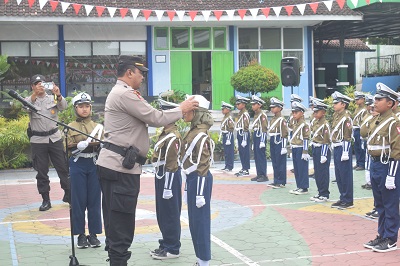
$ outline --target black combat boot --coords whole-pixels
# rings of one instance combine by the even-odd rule
[[[49,195],[48,191],[47,193],[43,193],[41,194],[42,196],[43,201],[41,206],[39,207],[39,211],[46,211],[50,209],[51,208],[51,204],[49,196]]]

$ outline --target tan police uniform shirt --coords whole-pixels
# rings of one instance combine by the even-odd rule
[[[58,121],[58,112],[66,109],[67,105],[66,101],[63,96],[60,102],[54,99],[54,95],[45,94],[45,97],[37,97],[35,101],[36,102],[32,102],[31,96],[25,98],[26,101],[34,105],[38,112],[54,120]],[[57,126],[57,123],[38,114],[29,110],[30,125],[32,130],[40,132],[46,132],[58,127]],[[49,136],[33,136],[29,139],[31,143],[49,143],[51,140],[53,143],[60,140],[62,136],[59,130],[53,134]]]
[[[380,146],[382,147],[386,146],[390,146],[391,150],[389,157],[399,161],[400,157],[400,140],[399,136],[400,132],[400,123],[398,118],[393,114],[392,110],[389,110],[384,113],[377,116],[374,123],[370,124],[370,128],[368,133],[369,137],[367,144],[368,153],[372,156],[377,157],[381,156],[382,149],[373,149],[372,147]],[[395,118],[387,123],[375,134],[374,133],[378,127],[391,117]],[[385,155],[389,153],[389,148],[384,148]]]
[[[116,84],[112,89],[107,98],[105,105],[105,138],[105,142],[109,142],[116,145],[124,147],[134,146],[138,148],[141,156],[146,157],[150,145],[147,125],[158,127],[164,126],[173,123],[182,117],[182,110],[178,107],[170,110],[160,111],[154,108],[137,92],[124,82],[119,79]],[[122,166],[123,157],[115,152],[103,148],[100,153],[97,164],[103,167],[119,172],[131,174],[141,174],[142,168],[140,164],[136,163],[133,169],[127,169]]]
[[[310,135],[310,130],[309,125],[305,122],[304,117],[303,117],[298,120],[299,121],[294,120],[293,127],[293,134],[291,140],[291,145],[303,145],[303,140],[309,139]],[[308,150],[303,150],[303,153],[308,153]],[[298,129],[299,127],[303,127],[299,130]]]
[[[235,127],[235,124],[230,114],[231,113],[227,113],[226,115],[225,113],[223,120],[221,122],[221,131],[222,133],[233,132]]]
[[[249,118],[249,114],[248,112],[245,108],[239,111],[237,119],[236,121],[235,128],[237,131],[242,130],[246,132],[249,131],[249,125],[250,121]]]
[[[167,148],[170,142],[171,138],[169,138],[164,141],[158,147],[158,151],[154,150],[151,161],[154,163],[158,162],[159,156],[161,161],[165,161],[164,167],[166,172],[175,172],[178,170],[179,164],[178,165],[179,160],[178,159],[182,141],[180,133],[179,133],[176,125],[171,127],[163,130],[159,137],[156,143],[158,142],[171,133],[177,137],[171,143],[167,154]]]
[[[355,128],[359,128],[361,126],[362,120],[365,114],[368,112],[365,106],[365,105],[361,106],[358,106],[355,111],[354,113],[353,120],[353,127]]]
[[[352,121],[350,117],[349,113],[346,109],[341,112],[335,112],[333,115],[331,130],[331,135],[332,133],[331,140],[334,143],[336,143],[344,141],[351,141],[352,135]]]
[[[264,112],[263,110],[259,109],[255,114],[253,122],[251,126],[251,130],[252,128],[253,132],[258,131],[258,134],[265,133],[268,131],[268,123],[267,116]]]
[[[276,115],[271,119],[270,124],[269,133],[271,134],[275,134],[277,133],[281,135],[281,138],[287,138],[288,136],[288,129],[287,124],[283,116],[281,115]],[[279,119],[279,120],[277,123],[276,121]]]
[[[360,128],[360,134],[361,136],[364,140],[368,138],[371,125],[373,125],[378,116],[373,116],[372,114],[368,113],[363,117]]]
[[[314,120],[312,125],[311,128],[311,140],[313,143],[324,144],[330,144],[330,130],[329,123],[324,116],[322,118]]]
[[[91,117],[88,117],[84,119],[79,118],[75,121],[70,123],[69,126],[89,135],[93,132],[94,129],[97,125],[97,123],[91,120]],[[84,141],[88,139],[88,137],[76,131],[70,130],[69,130],[67,135],[68,145],[73,150],[80,141]],[[95,140],[92,141],[98,144],[92,146],[92,145],[87,147],[83,152],[85,153],[89,153],[97,151],[97,149],[100,144],[100,142],[99,142]],[[101,140],[102,140],[104,136],[104,132],[102,132],[100,139]],[[93,137],[98,138],[98,134],[97,134]]]
[[[211,159],[210,138],[209,136],[203,145],[202,154],[198,154],[201,148],[201,142],[202,138],[197,142],[192,152],[192,161],[196,163],[200,155],[200,161],[197,167],[197,172],[199,176],[206,176],[211,164],[210,157]],[[208,136],[208,126],[199,124],[196,128],[191,129],[183,139],[183,145],[184,149],[181,153],[181,161],[187,149],[189,149],[191,143],[198,134],[202,132],[206,133]],[[183,169],[187,169],[193,165],[188,157],[183,164]]]
[[[287,122],[287,126],[289,131],[293,131],[294,126],[296,122],[296,120],[292,117],[294,116],[290,115]]]

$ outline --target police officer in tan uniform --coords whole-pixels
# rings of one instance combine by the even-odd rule
[[[289,133],[289,140],[292,134],[293,129],[295,122],[295,121],[293,117],[292,113],[291,113],[287,120],[287,126]],[[291,98],[290,103],[291,101],[291,108],[293,104],[295,102],[296,102],[300,103],[304,101],[303,100],[299,95],[295,94],[291,94]],[[288,154],[290,158],[291,150],[292,149],[289,149]],[[289,170],[294,173],[294,169]]]
[[[50,195],[49,197],[50,187],[50,182],[48,174],[49,168],[49,157],[60,179],[61,188],[64,190],[63,202],[70,202],[70,189],[67,159],[62,140],[62,136],[55,122],[40,115],[35,112],[29,111],[30,124],[28,130],[28,135],[30,135],[31,148],[32,152],[33,168],[38,172],[36,176],[38,192],[41,194],[43,201],[39,209],[41,211],[45,211],[51,208]],[[59,87],[53,84],[52,95],[47,94],[43,85],[45,81],[45,77],[41,75],[34,75],[31,79],[32,95],[24,99],[34,105],[38,112],[57,121],[58,119],[58,112],[64,110],[67,106],[67,102],[61,94]]]
[[[356,159],[356,165],[352,168],[357,171],[364,170],[365,168],[365,151],[364,146],[362,143],[362,139],[360,135],[360,126],[363,118],[367,111],[366,109],[365,102],[366,95],[365,94],[361,92],[355,91],[354,95],[355,97],[355,102],[357,106],[357,107],[354,113],[353,120],[353,130],[354,144],[354,148]]]
[[[143,74],[148,70],[143,64],[141,58],[130,56],[120,56],[117,69],[118,80],[108,96],[105,105],[105,144],[101,151],[97,162],[101,187],[103,194],[103,216],[106,239],[106,247],[110,260],[110,265],[126,265],[131,255],[128,250],[133,240],[135,225],[135,214],[140,185],[140,175],[142,171],[142,166],[145,162],[147,153],[149,149],[149,138],[147,125],[157,127],[168,125],[181,118],[183,113],[194,109],[199,103],[191,98],[181,103],[179,107],[170,110],[162,111],[153,108],[140,94],[138,90],[144,79]]]
[[[224,117],[221,123],[220,128],[220,139],[222,135],[222,141],[224,149],[225,167],[221,170],[228,172],[232,171],[234,164],[234,152],[235,144],[233,132],[234,131],[235,123],[231,115],[231,111],[234,107],[226,102],[222,101],[221,107]]]
[[[364,247],[369,248],[377,252],[389,252],[397,249],[397,240],[400,221],[399,212],[399,196],[398,191],[400,184],[400,171],[399,167],[400,153],[400,121],[393,113],[392,108],[395,104],[395,102],[400,95],[382,83],[377,83],[377,88],[374,105],[375,111],[379,113],[374,122],[370,127],[367,143],[367,148],[368,152],[371,156],[371,165],[370,170],[372,190],[373,191],[375,207],[379,214],[378,227],[378,234],[376,238],[364,244]]]
[[[352,127],[352,121],[347,109],[349,104],[352,100],[351,98],[336,91],[332,94],[334,113],[331,126],[331,140],[333,149],[334,157],[335,174],[340,196],[339,200],[331,205],[332,208],[345,209],[354,207],[353,202],[353,179],[352,162],[351,149]]]
[[[181,136],[175,123],[172,123],[164,127],[155,144],[152,159],[153,166],[155,167],[155,188],[156,210],[157,220],[162,236],[159,240],[159,247],[149,253],[153,258],[160,260],[178,258],[180,255],[180,250],[181,244],[180,240],[181,232],[181,224],[180,220],[182,201],[181,189],[182,183],[181,170],[179,166],[180,160],[180,154],[182,141]],[[159,105],[162,110],[168,110],[178,107],[179,105],[159,99]]]
[[[249,114],[246,108],[246,104],[250,101],[249,99],[238,95],[236,98],[236,106],[239,111],[235,126],[235,129],[237,133],[238,150],[242,168],[239,172],[235,173],[236,176],[241,177],[245,176],[249,176],[250,162],[250,134],[249,130],[250,118]]]

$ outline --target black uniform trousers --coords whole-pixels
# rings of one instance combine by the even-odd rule
[[[270,139],[270,150],[271,158],[274,174],[274,181],[273,183],[277,184],[281,184],[285,185],[287,181],[287,154],[281,154],[282,146],[281,137],[279,136],[271,136]],[[278,144],[274,143],[277,142]]]
[[[331,158],[331,152],[329,148],[327,150],[327,160],[324,164],[320,162],[321,158],[321,151],[322,147],[317,147],[313,146],[312,154],[313,156],[314,167],[314,171],[315,179],[318,190],[318,195],[321,196],[328,198],[330,193],[329,190],[329,185],[330,179],[329,170]]]
[[[253,145],[254,157],[256,169],[257,176],[267,176],[267,168],[266,149],[266,145],[262,148],[260,148],[261,138],[262,140],[262,135],[260,136],[256,136],[259,134],[256,130],[253,134]]]
[[[173,197],[169,199],[164,199],[163,194],[166,176],[164,175],[161,179],[155,178],[155,187],[156,211],[157,221],[163,238],[159,240],[159,248],[167,251],[172,254],[178,254],[181,246],[180,238],[181,236],[181,226],[180,219],[182,203],[182,191],[181,193],[182,183],[181,170],[179,167],[178,171],[174,172],[174,177],[171,186]],[[160,166],[158,173],[158,175],[162,175],[164,166]],[[172,181],[170,179],[168,183]]]
[[[353,203],[353,177],[352,160],[351,151],[349,156],[349,160],[341,161],[342,152],[343,150],[343,146],[334,147],[334,159],[335,175],[340,196],[340,201],[347,203]],[[349,150],[351,150],[351,146]]]
[[[356,166],[360,167],[365,168],[365,149],[363,149],[363,147],[367,147],[361,143],[364,141],[360,138],[360,128],[355,128],[353,132],[354,140],[354,148],[356,160]]]
[[[131,254],[128,250],[133,240],[135,227],[135,215],[139,191],[140,191],[140,174],[130,174],[118,172],[104,167],[98,166],[98,169],[101,187],[103,195],[102,199],[103,217],[106,240],[106,247],[110,260],[110,265],[127,265],[127,262],[131,256]]]
[[[250,146],[251,142],[250,135],[248,131],[244,132],[242,137],[239,133],[237,134],[238,146],[239,155],[242,167],[242,170],[249,170],[250,168]],[[241,144],[244,136],[248,144],[244,147],[243,148]]]
[[[371,160],[370,171],[371,182],[374,199],[375,208],[378,212],[379,216],[378,223],[378,234],[383,238],[388,238],[393,241],[397,242],[400,219],[399,214],[399,198],[400,178],[400,174],[397,174],[395,178],[395,182],[396,188],[389,191],[385,186],[386,179],[388,172],[389,164],[383,164],[379,161]],[[400,171],[396,171],[399,173]]]
[[[234,166],[234,148],[235,144],[234,140],[234,136],[232,132],[228,132],[230,133],[224,133],[222,134],[222,138],[224,150],[225,164],[225,168],[223,169],[227,169],[232,170]],[[226,145],[226,142],[228,134],[230,134],[231,138],[230,139],[231,143],[230,145]]]
[[[68,164],[67,159],[62,140],[57,141],[53,143],[50,139],[49,143],[31,143],[32,157],[33,164],[33,168],[38,172],[36,176],[37,182],[37,187],[39,194],[49,193],[50,189],[50,182],[48,174],[49,170],[49,157],[60,179],[61,188],[64,190],[69,190],[70,186],[69,182]]]

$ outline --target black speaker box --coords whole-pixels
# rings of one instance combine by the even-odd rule
[[[286,57],[281,60],[281,81],[283,86],[298,86],[300,82],[300,63],[298,58],[294,57]]]

